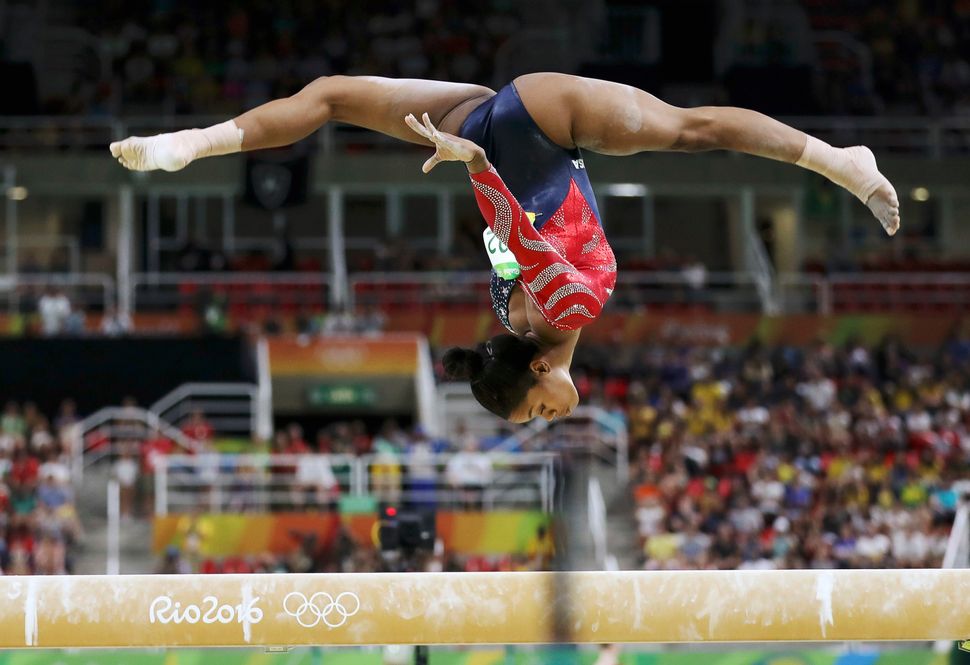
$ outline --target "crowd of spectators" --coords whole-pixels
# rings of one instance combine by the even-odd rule
[[[80,86],[66,103],[68,111],[106,114],[124,111],[175,114],[229,114],[294,92],[317,76],[336,74],[366,74],[459,81],[489,81],[496,49],[520,26],[517,3],[492,0],[471,4],[452,0],[422,0],[407,3],[326,1],[248,2],[245,6],[224,2],[189,5],[143,0],[136,2],[105,2],[97,15],[79,14],[80,25],[99,40],[109,70]]]
[[[82,536],[71,483],[70,456],[76,437],[75,427],[77,420],[73,403],[65,401],[53,423],[31,403],[6,403],[0,416],[0,574],[65,574],[72,570],[74,547]]]
[[[166,3],[148,2],[137,15],[129,4],[119,3],[87,28],[102,40],[112,74],[80,89],[72,103],[93,112],[116,111],[118,107],[169,113],[231,113],[292,92],[316,76],[331,74],[373,74],[494,84],[493,69],[497,48],[524,25],[517,4],[498,0],[471,5],[450,0],[424,0],[414,3],[365,2],[361,3],[249,3],[245,9],[216,3],[188,11]],[[831,113],[918,113],[965,112],[970,106],[970,11],[961,0],[934,2],[860,0],[850,3],[787,0],[766,11],[764,3],[721,3],[720,36],[710,55],[722,77],[730,66],[810,66],[819,68],[818,106]],[[841,36],[829,44],[817,36],[834,32]],[[676,63],[666,66],[676,79]]]
[[[715,52],[716,71],[725,76],[731,67],[805,67],[817,71],[814,95],[820,111],[833,114],[869,114],[921,115],[962,114],[970,110],[970,6],[963,0],[942,0],[934,2],[865,0],[834,2],[830,0],[781,0],[773,3],[745,2],[721,3],[723,11]]]
[[[919,567],[940,565],[958,497],[970,489],[967,477],[970,443],[970,338],[955,336],[934,354],[919,353],[890,337],[874,348],[852,339],[840,347],[822,341],[804,349],[782,346],[768,348],[755,343],[741,349],[653,346],[634,351],[633,357],[620,362],[615,352],[582,360],[577,383],[584,401],[600,404],[627,422],[632,439],[634,477],[632,495],[645,566],[652,569],[683,568]]]
[[[648,13],[664,13],[664,5],[638,8],[630,3],[608,2],[588,12],[550,18],[510,0],[490,0],[471,4],[453,0],[415,0],[411,2],[259,1],[240,6],[223,1],[192,6],[156,0],[115,1],[101,3],[96,14],[80,12],[66,20],[89,35],[78,55],[73,84],[42,101],[41,112],[91,115],[184,114],[232,114],[276,97],[290,95],[318,75],[363,74],[497,84],[495,65],[504,42],[542,26],[569,35],[575,52],[565,68],[608,62],[620,56],[648,61],[651,50],[664,50],[662,41],[628,52],[619,46],[632,34],[648,34]],[[771,3],[743,0],[710,4],[717,28],[697,59],[710,61],[713,86],[700,84],[691,96],[717,102],[718,95],[706,90],[729,87],[732,67],[812,69],[807,112],[866,114],[966,113],[970,106],[970,11],[965,0],[883,1],[779,0]],[[675,58],[661,63],[666,81],[697,83]],[[666,20],[663,40],[690,40],[689,26]],[[9,56],[30,61],[29,45],[18,43]],[[619,23],[625,28],[620,39],[608,27]]]
[[[906,0],[889,3],[873,0],[851,3],[838,11],[832,12],[832,3],[815,0],[807,4],[813,9],[814,23],[820,28],[845,30],[859,40],[871,55],[873,84],[878,100],[875,111],[909,115],[950,113],[963,114],[970,111],[970,5],[963,0],[948,0],[933,2]],[[818,11],[828,4],[827,11]]]
[[[620,350],[589,345],[577,352],[573,375],[583,403],[598,405],[625,422],[630,434],[633,477],[630,489],[644,566],[651,569],[697,568],[918,567],[940,565],[956,505],[970,485],[970,337],[956,333],[938,349],[915,349],[890,336],[874,347],[852,338],[839,346],[822,340],[806,348],[752,344],[738,348],[656,344]],[[450,485],[459,507],[476,508],[493,475],[492,461],[479,450],[489,444],[465,433],[448,442],[388,420],[375,434],[360,420],[325,425],[310,440],[295,422],[276,432],[268,451],[300,458],[272,471],[291,476],[289,496],[280,499],[288,511],[301,506],[336,504],[345,470],[308,452],[353,456],[375,455],[368,483],[379,500],[397,502],[427,481]],[[70,481],[70,454],[78,443],[74,405],[66,401],[53,422],[30,404],[7,404],[0,415],[0,571],[7,573],[63,573],[72,570],[72,547],[82,535]],[[375,570],[386,564],[375,552],[350,546],[344,533],[326,548],[307,538],[290,555],[209,559],[191,549],[168,551],[161,568],[169,572],[187,568],[205,572]],[[119,446],[113,474],[121,482],[123,516],[151,513],[150,482],[158,456],[174,452],[178,446],[157,431],[141,433]],[[549,550],[541,535],[525,557],[462,558],[440,551],[419,563],[422,569],[517,569],[531,566]],[[183,434],[213,451],[217,433],[204,414],[196,411],[181,426]],[[441,452],[456,453],[445,466],[434,466],[430,457]],[[97,431],[85,441],[86,447],[98,447]]]
[[[941,349],[917,351],[890,337],[873,347],[852,339],[840,346],[821,341],[807,348],[751,344],[741,349],[650,345],[624,353],[588,347],[577,355],[575,377],[583,402],[598,405],[625,421],[631,435],[633,478],[630,489],[644,566],[649,569],[726,568],[939,567],[958,500],[970,488],[967,473],[970,456],[970,338],[954,336]],[[323,429],[311,446],[297,425],[278,433],[272,449],[282,453],[324,452],[386,455],[387,466],[374,465],[372,487],[386,500],[396,500],[413,466],[419,469],[421,452],[455,450],[446,442],[437,442],[389,423],[375,437],[368,434],[362,422],[348,422]],[[378,569],[377,555],[343,551],[339,545],[310,556],[197,561],[194,568],[218,572],[251,569],[297,570],[296,560],[315,561],[313,570]],[[448,466],[443,475],[453,486],[479,487],[491,477],[472,437],[461,437],[468,447],[468,460]],[[503,569],[525,565],[519,559],[502,557],[484,560],[454,560],[443,565],[472,569]],[[326,479],[323,494],[307,493],[308,501],[329,497],[338,484],[331,468],[324,474],[316,466],[307,478]]]

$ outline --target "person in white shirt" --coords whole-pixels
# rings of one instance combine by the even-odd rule
[[[836,395],[836,387],[834,382],[823,375],[816,367],[811,366],[808,373],[808,380],[797,385],[796,390],[814,412],[821,413],[826,411],[833,405]]]
[[[743,534],[756,533],[760,531],[764,526],[764,517],[763,513],[752,505],[749,496],[743,495],[738,498],[736,506],[729,511],[728,518],[731,523],[738,532]]]
[[[294,483],[293,502],[297,505],[303,506],[307,496],[312,494],[314,503],[318,505],[328,505],[336,499],[338,487],[338,483],[327,455],[315,454],[303,454],[297,464]]]
[[[882,532],[875,522],[870,522],[867,527],[866,533],[858,538],[856,545],[857,553],[868,563],[872,565],[878,565],[882,563],[889,552],[891,547],[891,542],[889,537]]]
[[[461,452],[455,454],[449,461],[446,467],[445,474],[448,484],[457,490],[460,498],[460,503],[466,508],[480,508],[482,503],[484,488],[491,482],[493,474],[493,468],[491,460],[486,454],[479,452],[477,442],[472,438],[467,438],[465,442],[465,449]]]
[[[136,486],[139,474],[138,462],[135,456],[134,444],[125,444],[122,449],[121,455],[113,464],[113,475],[119,484],[120,512],[122,519],[127,520],[133,517],[134,511]]]
[[[637,509],[635,513],[638,525],[638,531],[641,538],[646,539],[659,532],[666,515],[666,510],[660,503],[658,497],[650,496],[642,500],[641,504]]]
[[[41,328],[44,336],[54,336],[64,332],[72,310],[70,302],[65,294],[60,290],[51,288],[38,300],[38,311],[41,321]]]

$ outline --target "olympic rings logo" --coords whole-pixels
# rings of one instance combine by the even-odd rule
[[[306,628],[316,627],[321,622],[329,628],[337,628],[345,624],[349,618],[357,614],[360,608],[360,599],[354,592],[343,592],[334,597],[325,592],[316,592],[308,598],[302,592],[293,591],[286,595],[283,602],[283,608],[286,614],[295,618],[300,625]]]

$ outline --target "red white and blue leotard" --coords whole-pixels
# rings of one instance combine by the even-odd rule
[[[493,168],[471,177],[480,210],[498,239],[508,245],[521,267],[522,275],[515,281],[502,280],[493,271],[491,279],[493,306],[501,322],[512,331],[508,318],[508,300],[516,282],[535,304],[550,325],[563,330],[574,330],[595,321],[613,290],[616,279],[616,262],[601,225],[596,203],[579,149],[567,150],[552,143],[530,117],[512,83],[473,111],[462,125],[460,134],[484,148]],[[535,215],[535,224],[530,220],[527,211]]]

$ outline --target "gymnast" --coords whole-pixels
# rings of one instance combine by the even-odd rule
[[[198,158],[283,146],[299,141],[330,121],[345,122],[436,149],[422,167],[425,173],[446,160],[465,163],[480,210],[499,242],[508,247],[519,267],[511,279],[492,271],[491,292],[495,313],[508,332],[470,349],[454,347],[444,354],[443,365],[450,378],[469,380],[473,394],[484,408],[517,424],[539,417],[550,420],[568,416],[580,400],[570,375],[570,363],[583,326],[595,321],[616,284],[616,262],[605,236],[581,150],[617,156],[647,151],[700,151],[724,149],[794,164],[818,173],[848,190],[867,206],[890,236],[899,229],[899,204],[895,190],[878,169],[872,152],[865,146],[837,148],[757,112],[733,107],[676,108],[643,91],[626,85],[556,73],[537,73],[520,76],[497,92],[482,86],[437,81],[337,76],[318,78],[291,97],[271,101],[221,124],[146,137],[132,137],[110,144],[111,154],[127,169],[178,171]]]

